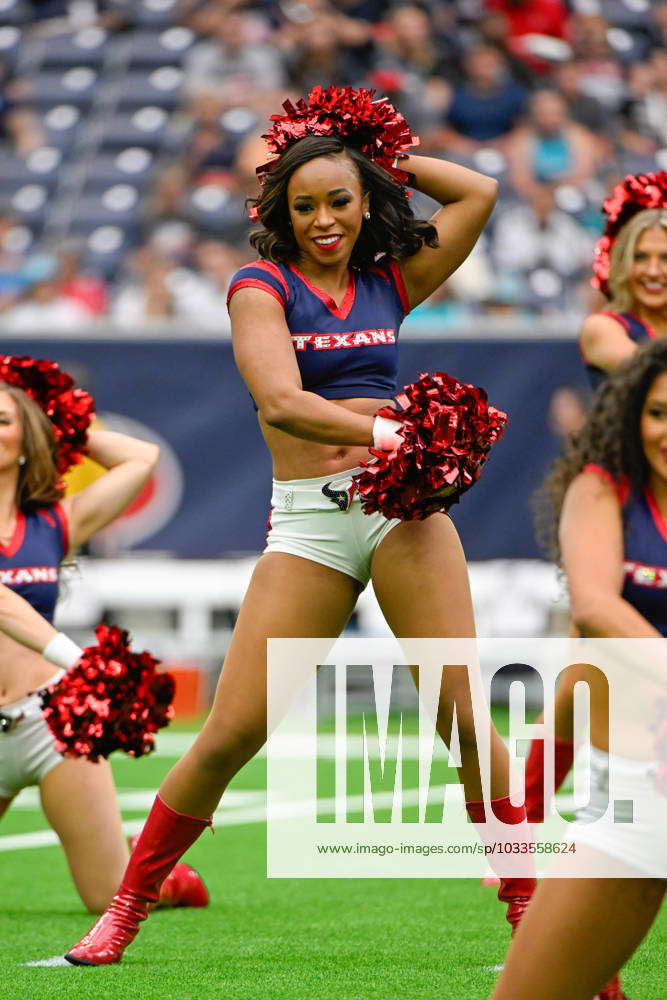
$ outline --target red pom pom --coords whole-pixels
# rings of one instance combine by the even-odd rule
[[[101,625],[96,628],[97,645],[86,648],[78,663],[57,683],[40,692],[44,717],[55,739],[55,750],[68,757],[85,757],[93,761],[108,757],[114,750],[122,750],[130,756],[137,757],[150,753],[154,748],[154,734],[174,717],[172,704],[175,688],[173,676],[167,673],[157,674],[155,668],[159,661],[146,652],[135,654],[129,649],[127,632],[115,627]]]
[[[271,128],[263,136],[274,158],[258,167],[256,171],[262,184],[279,157],[292,145],[306,135],[337,136],[386,169],[401,184],[409,184],[409,174],[395,165],[396,161],[405,157],[410,149],[419,144],[419,139],[413,135],[406,120],[385,97],[373,100],[375,90],[316,86],[309,93],[307,102],[301,97],[294,106],[290,100],[284,102],[285,115],[270,115]],[[259,221],[259,213],[256,205],[250,209],[251,222]]]
[[[79,388],[74,388],[74,379],[53,361],[33,359],[29,357],[5,355],[0,357],[0,382],[20,388],[40,406],[53,425],[58,445],[58,471],[62,474],[71,466],[80,462],[85,452],[88,428],[95,415],[94,402],[90,394]]]
[[[611,297],[608,281],[610,270],[611,250],[622,227],[638,212],[648,209],[662,209],[667,207],[667,171],[637,175],[629,175],[613,189],[611,196],[604,202],[602,210],[608,216],[604,233],[596,245],[593,269],[595,277],[591,281],[592,286],[602,291],[607,297]]]
[[[384,406],[377,415],[401,420],[403,441],[397,451],[390,454],[369,449],[376,459],[364,464],[364,471],[353,477],[366,514],[378,511],[387,517],[405,520],[422,519],[437,511],[447,511],[477,481],[492,444],[501,437],[507,421],[506,413],[488,405],[485,390],[458,381],[445,373],[438,372],[433,375],[422,374],[417,382],[407,386],[397,398],[402,410]]]

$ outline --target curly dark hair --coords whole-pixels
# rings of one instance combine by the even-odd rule
[[[658,340],[642,348],[603,382],[596,393],[588,419],[582,429],[571,438],[563,454],[556,462],[535,496],[535,518],[538,539],[550,557],[560,562],[558,527],[565,494],[570,484],[584,466],[590,463],[603,467],[615,481],[627,480],[632,493],[641,494],[647,483],[650,469],[642,445],[640,423],[646,397],[656,378],[667,372],[667,340]]]
[[[264,229],[251,234],[250,241],[262,258],[285,263],[298,259],[299,249],[291,228],[287,197],[287,185],[294,171],[316,157],[345,153],[356,167],[363,192],[370,195],[370,220],[364,220],[350,259],[351,267],[363,268],[372,264],[379,253],[386,253],[391,259],[400,260],[416,254],[424,244],[434,249],[438,246],[437,231],[430,223],[415,218],[403,191],[390,174],[367,157],[335,136],[308,135],[289,148],[268,173],[261,195],[256,201]]]

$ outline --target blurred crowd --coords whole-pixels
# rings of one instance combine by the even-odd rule
[[[267,158],[261,135],[267,116],[317,83],[372,87],[392,100],[421,138],[421,152],[451,159],[498,177],[502,197],[489,226],[469,260],[419,311],[443,328],[486,313],[504,317],[582,314],[597,303],[589,282],[593,246],[601,231],[600,202],[624,174],[667,167],[667,2],[649,0],[197,0],[2,0],[8,25],[0,28],[0,329],[11,332],[37,328],[72,330],[104,317],[127,329],[172,319],[189,329],[228,333],[225,292],[233,271],[252,257],[246,199],[257,194],[255,167]],[[67,53],[86,32],[108,48],[98,58],[82,45],[82,65],[98,75],[89,100],[73,101],[80,123],[76,135],[59,139],[54,119],[72,104],[51,95],[62,73],[82,70]],[[149,144],[121,130],[161,113]],[[20,170],[40,162],[42,181],[30,184]],[[414,211],[428,216],[433,204],[415,194]],[[42,184],[47,192],[39,206],[28,190]],[[165,45],[172,32],[161,66],[150,45]],[[145,107],[136,96],[145,84],[165,99],[146,91]],[[48,152],[57,162],[49,174]]]

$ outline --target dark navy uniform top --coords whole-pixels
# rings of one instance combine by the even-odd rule
[[[65,513],[60,503],[41,508],[31,513],[18,512],[14,534],[8,545],[0,545],[0,582],[13,590],[30,603],[32,607],[52,623],[58,595],[58,576],[60,564],[68,549],[68,533]]]
[[[621,504],[624,532],[624,575],[621,595],[663,635],[667,637],[667,525],[649,488],[640,496],[631,493],[627,483],[616,483],[604,468],[590,464],[583,470],[594,472],[611,483],[614,487]]]
[[[620,313],[605,311],[600,314],[608,316],[622,325],[626,332],[629,339],[636,343],[643,343],[656,337],[655,330],[631,313]],[[606,372],[594,365],[588,363],[584,357],[586,367],[592,387],[596,389],[607,376]]]
[[[398,362],[397,343],[400,325],[409,308],[407,294],[399,267],[395,262],[383,259],[363,270],[351,270],[347,290],[340,307],[328,294],[311,283],[294,265],[278,264],[262,260],[244,266],[233,277],[228,294],[228,302],[236,291],[245,287],[261,288],[278,300],[284,309],[301,376],[303,388],[327,399],[364,398],[389,398],[395,396]]]

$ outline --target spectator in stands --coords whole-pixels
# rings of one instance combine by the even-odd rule
[[[447,34],[437,33],[428,9],[417,2],[402,1],[391,7],[386,19],[383,23],[374,61],[375,68],[384,72],[393,72],[402,77],[411,75],[424,82],[435,75],[454,81],[461,77],[460,57],[461,52],[456,40],[456,26],[452,17]]]
[[[552,187],[546,185],[536,185],[531,191],[526,202],[518,202],[501,209],[494,227],[491,250],[494,267],[501,281],[507,273],[527,275],[541,266],[554,271],[563,278],[572,280],[583,276],[589,268],[595,238],[573,218],[556,206]]]
[[[364,31],[357,38],[349,32],[346,18],[342,18],[333,11],[318,12],[298,23],[292,23],[282,30],[280,38],[290,83],[299,94],[306,95],[313,86],[321,84],[325,79],[328,84],[344,85],[353,83],[363,76],[368,54],[367,44],[370,36]]]
[[[625,98],[626,90],[623,71],[617,56],[611,48],[608,39],[609,26],[603,17],[580,14],[576,14],[572,17],[574,50],[581,70],[580,85],[583,93],[599,100],[608,111],[617,112]]]
[[[214,9],[207,7],[206,11],[213,11],[206,21],[209,36],[194,46],[185,59],[186,91],[190,95],[201,92],[217,94],[224,106],[247,105],[254,98],[261,97],[262,103],[268,99],[265,92],[284,87],[286,80],[282,57],[276,47],[263,40],[254,40],[252,30],[254,23],[247,13],[231,11],[223,17],[217,17]]]
[[[564,99],[555,91],[543,89],[535,92],[530,99],[530,114],[528,122],[514,133],[507,146],[510,168],[510,180],[515,190],[523,197],[533,197],[541,185],[564,184],[582,185],[593,176],[596,166],[596,143],[593,135],[569,117]]]
[[[529,70],[542,76],[550,75],[551,63],[545,56],[545,51],[551,54],[554,48],[567,50],[564,41],[568,34],[568,14],[566,6],[561,0],[486,0],[485,6],[488,13],[497,14],[504,22],[504,49],[518,61],[522,62]],[[552,39],[558,39],[560,43],[559,47]]]
[[[451,101],[451,88],[448,83],[461,78],[460,48],[456,41],[456,25],[450,13],[447,33],[436,29],[433,19],[427,9],[417,3],[403,2],[391,8],[378,36],[369,81],[381,93],[390,94],[393,102],[421,133],[432,130],[441,120]]]
[[[649,62],[636,63],[631,66],[628,76],[629,97],[623,108],[623,129],[621,135],[622,147],[640,155],[650,156],[659,148],[667,146],[667,89],[658,88],[656,68],[664,54],[658,50],[653,55]]]
[[[76,303],[89,313],[90,318],[96,318],[106,314],[108,303],[108,289],[103,279],[95,275],[86,272],[82,265],[83,242],[79,240],[69,239],[58,250],[59,271],[58,276],[60,295],[66,299]]]
[[[204,240],[193,246],[192,231],[180,223],[160,225],[145,245],[130,257],[128,279],[114,300],[111,313],[113,320],[124,328],[159,321],[166,322],[176,319],[187,322],[188,329],[209,329],[225,335],[230,330],[226,307],[226,293],[229,279],[241,261],[237,250],[218,241]]]
[[[649,23],[649,29],[654,46],[660,48],[667,48],[667,2],[660,0],[657,2],[654,1],[651,5],[651,19]]]
[[[21,273],[25,260],[20,248],[16,247],[14,238],[17,228],[17,219],[11,212],[0,210],[0,314],[15,305],[25,287],[25,283]]]
[[[2,327],[5,332],[18,332],[36,329],[46,332],[67,332],[87,325],[91,319],[90,311],[84,305],[63,293],[61,286],[61,267],[56,255],[39,253],[29,258],[19,273],[25,290],[16,304],[3,314]]]
[[[497,49],[487,45],[476,45],[467,52],[464,58],[465,81],[454,87],[452,100],[446,115],[444,126],[429,137],[428,144],[439,146],[455,155],[470,156],[482,146],[504,147],[510,134],[520,120],[526,105],[526,91],[509,77],[504,59]]]
[[[583,92],[581,82],[582,70],[581,65],[577,60],[571,59],[555,66],[552,73],[554,85],[566,104],[569,117],[578,124],[583,126],[599,137],[607,136],[614,130],[614,119],[610,117],[604,106],[598,99]]]
[[[517,39],[529,34],[540,34],[565,39],[568,35],[568,14],[567,5],[561,0],[485,0],[485,6],[487,10],[500,13],[506,18],[510,38]]]

